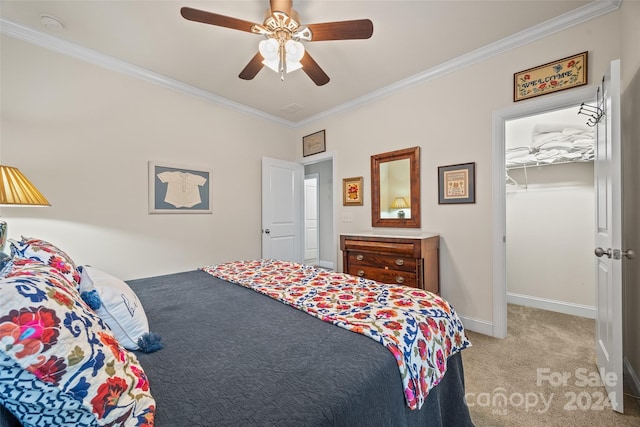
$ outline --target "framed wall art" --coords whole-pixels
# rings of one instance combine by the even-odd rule
[[[585,52],[522,71],[514,74],[514,102],[584,85],[588,84],[588,74],[587,70],[588,60],[588,52]]]
[[[303,157],[309,156],[315,154],[321,153],[326,151],[326,136],[325,129],[321,131],[317,132],[303,137]]]
[[[212,173],[211,169],[153,162],[149,161],[148,165],[149,201],[149,213],[212,213],[211,205],[212,197],[212,187],[211,183]]]
[[[363,205],[363,177],[343,178],[343,206],[358,206]]]
[[[439,199],[439,204],[452,204],[475,203],[475,162],[468,163],[438,167]]]

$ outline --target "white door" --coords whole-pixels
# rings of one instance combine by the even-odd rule
[[[603,79],[597,98],[598,106],[604,110],[604,114],[597,125],[595,168],[596,228],[595,232],[596,256],[597,315],[596,322],[596,343],[597,363],[602,380],[605,385],[612,407],[615,411],[623,412],[623,391],[622,304],[621,215],[621,158],[620,65],[620,60],[611,62],[610,70]]]
[[[303,185],[304,168],[301,164],[265,157],[262,161],[262,258],[276,259],[303,263],[302,239]]]
[[[319,209],[318,174],[313,174],[306,177],[304,183],[304,263],[313,265],[317,264],[319,260]]]

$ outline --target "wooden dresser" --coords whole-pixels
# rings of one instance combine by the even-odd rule
[[[340,248],[343,252],[343,271],[349,274],[389,284],[399,284],[424,289],[435,293],[439,293],[439,235],[431,233],[423,233],[405,236],[399,235],[384,235],[372,232],[368,233],[340,234]]]

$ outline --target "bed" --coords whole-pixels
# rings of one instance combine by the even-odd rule
[[[464,397],[464,377],[461,352],[455,346],[464,348],[469,342],[454,343],[454,349],[445,361],[447,373],[438,378],[419,408],[410,406],[406,388],[399,372],[400,363],[397,355],[371,337],[337,324],[337,320],[317,310],[305,311],[264,291],[264,286],[252,287],[231,276],[217,275],[206,267],[197,270],[129,281],[128,285],[140,301],[153,333],[161,337],[164,348],[154,352],[132,351],[145,373],[153,399],[155,427],[204,426],[473,426]],[[3,425],[18,425],[5,410]],[[154,425],[150,423],[126,423],[122,425]]]

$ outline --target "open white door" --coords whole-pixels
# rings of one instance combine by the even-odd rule
[[[302,235],[304,167],[300,164],[266,157],[262,161],[262,258],[267,258],[298,262],[303,263]]]
[[[622,309],[621,196],[621,163],[620,60],[611,62],[610,71],[603,77],[602,86],[598,89],[597,103],[604,113],[597,125],[595,168],[596,228],[595,232],[596,276],[597,295],[596,342],[597,363],[602,380],[606,388],[613,410],[623,413],[623,382]]]

